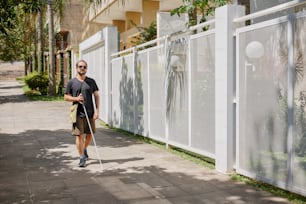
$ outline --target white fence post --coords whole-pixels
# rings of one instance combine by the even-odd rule
[[[135,136],[138,133],[137,128],[136,122],[138,117],[138,113],[137,94],[137,61],[137,55],[138,55],[136,47],[134,47],[133,50],[133,92],[132,90],[133,96],[133,132]]]
[[[111,26],[109,26],[103,29],[105,36],[105,77],[104,75],[105,83],[106,95],[107,99],[103,101],[107,101],[107,104],[101,104],[106,106],[106,123],[112,125],[112,85],[112,75],[111,58],[111,54],[112,54],[119,51],[119,44],[117,27]]]
[[[230,171],[233,169],[235,158],[235,136],[234,132],[235,121],[234,102],[233,104],[234,96],[234,83],[235,71],[234,64],[235,54],[234,34],[235,28],[233,22],[234,18],[244,15],[244,7],[235,5],[227,5],[216,9],[215,22],[215,99],[215,134],[216,170],[225,173]]]
[[[112,91],[111,82],[112,73],[111,66],[111,54],[118,51],[118,35],[117,28],[113,26],[108,26],[103,29],[81,43],[80,44],[80,57],[86,60],[88,64],[92,66],[88,71],[88,75],[93,75],[99,87],[100,91],[100,114],[100,119],[103,119],[107,124],[111,124],[111,112],[112,108],[111,104],[111,89]],[[104,71],[104,77],[103,74],[103,69]],[[102,111],[102,106],[104,111]]]

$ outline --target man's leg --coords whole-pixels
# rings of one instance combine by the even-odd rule
[[[83,151],[86,158],[87,160],[89,156],[88,157],[87,151],[87,147],[91,144],[93,136],[91,134],[90,128],[88,124],[89,123],[86,123],[87,125],[85,129],[86,135],[84,143],[84,151]],[[89,119],[91,128],[93,132],[94,134],[96,130],[95,125],[95,120],[92,118]]]
[[[92,135],[90,134],[86,134],[85,140],[84,143],[84,151],[83,152],[87,160],[89,156],[88,156],[87,152],[87,148],[90,144],[92,140]]]
[[[84,154],[83,149],[84,151],[84,145],[83,136],[81,135],[77,135],[79,136],[75,136],[76,140],[76,145],[78,152],[80,156],[80,157]]]
[[[80,157],[79,167],[85,167],[86,163],[86,158],[84,154],[84,144],[83,137],[82,135],[78,135],[77,137],[76,135],[76,143],[77,149],[79,153]]]
[[[92,140],[92,135],[90,134],[86,134],[85,142],[84,147],[85,145],[85,149],[89,146]]]
[[[84,154],[84,149],[85,145],[83,133],[84,133],[84,123],[87,121],[77,116],[77,120],[75,124],[73,124],[73,135],[75,135],[75,137],[76,147],[80,157],[80,160],[79,167],[85,167],[86,163],[86,158]]]

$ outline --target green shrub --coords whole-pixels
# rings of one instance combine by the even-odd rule
[[[36,72],[32,72],[32,73],[25,77],[25,82],[28,87],[32,90],[34,90],[39,91],[42,95],[46,95],[48,91],[48,85],[49,81],[48,79],[48,75]]]

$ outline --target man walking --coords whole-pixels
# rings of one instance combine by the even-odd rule
[[[71,102],[74,104],[78,104],[76,116],[76,121],[72,125],[72,135],[74,135],[76,140],[76,145],[80,158],[79,167],[86,167],[86,160],[88,159],[87,148],[92,141],[92,137],[89,126],[87,122],[85,112],[82,106],[85,106],[93,133],[95,133],[95,121],[99,116],[99,98],[98,87],[94,79],[90,78],[86,76],[87,68],[87,62],[84,60],[79,60],[76,64],[76,69],[77,73],[76,77],[70,80],[67,84],[64,96],[64,100]],[[82,135],[86,134],[85,139]],[[92,102],[94,97],[95,103]]]

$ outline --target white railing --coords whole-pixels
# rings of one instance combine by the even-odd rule
[[[263,128],[259,125],[257,129],[251,125],[262,123],[271,116],[269,109],[262,111],[255,107],[277,108],[275,92],[268,89],[281,82],[274,81],[279,67],[285,66],[287,57],[292,59],[287,62],[293,70],[292,53],[281,57],[285,62],[275,56],[284,53],[264,49],[271,48],[277,48],[286,36],[293,37],[291,32],[304,24],[302,18],[293,17],[271,20],[253,25],[242,27],[243,22],[305,4],[306,2],[301,0],[294,0],[289,2],[248,15],[244,16],[242,6],[228,5],[217,9],[215,19],[206,22],[192,27],[184,31],[161,37],[152,41],[118,52],[107,53],[105,59],[111,58],[105,67],[113,72],[107,78],[111,85],[105,96],[109,102],[108,110],[111,116],[109,122],[120,127],[120,123],[124,123],[122,127],[136,134],[140,134],[164,142],[168,145],[172,145],[213,158],[216,162],[216,169],[224,173],[233,170],[234,166],[239,173],[269,182],[282,188],[295,192],[306,195],[306,169],[293,162],[298,158],[291,157],[288,169],[281,169],[284,177],[289,175],[288,180],[275,176],[278,172],[269,165],[273,162],[278,161],[275,165],[280,167],[284,164],[272,153],[278,153],[283,148],[278,140],[281,134],[273,135],[273,131],[267,133],[268,122]],[[179,120],[166,121],[166,96],[165,83],[167,69],[166,58],[171,61],[171,44],[177,40],[187,42],[185,55],[184,68],[179,70],[184,76],[187,100],[183,107],[176,106],[176,112]],[[274,59],[273,65],[259,59],[253,63],[245,54],[246,47],[251,41],[262,41],[266,60]],[[300,37],[306,35],[302,28],[294,37],[301,40],[296,42],[301,46],[296,48],[294,41],[286,40],[288,50],[298,49],[306,49],[305,40]],[[270,142],[269,151],[261,151],[261,156],[256,153],[249,154],[252,150],[252,145],[258,145],[255,150],[261,150],[266,144],[262,142],[266,139]],[[257,167],[247,165],[250,161],[266,164]],[[279,116],[273,119],[275,127],[285,127],[278,123]],[[257,121],[256,114],[267,114],[261,119]],[[202,28],[210,25],[213,29],[203,32]],[[289,137],[288,146],[293,151],[291,143],[293,134]],[[293,171],[298,173],[299,179],[292,179]],[[306,50],[293,50],[303,56]],[[269,78],[263,78],[266,72],[273,72]],[[265,138],[260,139],[256,136],[263,135],[261,130],[265,131]],[[272,86],[257,90],[266,83]],[[178,67],[182,61],[175,61],[176,57],[172,59]],[[290,27],[294,21],[300,21],[295,27]],[[253,111],[253,115],[246,117],[247,111]],[[258,99],[262,99],[252,106],[247,106]],[[252,63],[252,69],[248,70],[245,66]],[[264,96],[256,95],[259,93],[269,93]],[[255,96],[251,100],[246,97]],[[274,102],[273,106],[269,106],[270,102]],[[243,132],[246,128],[251,132]],[[199,33],[193,34],[195,29]],[[282,32],[289,32],[290,36]],[[259,156],[255,160],[252,156]],[[301,129],[306,128],[300,124]],[[278,145],[276,150],[273,145]],[[258,84],[252,84],[258,80]],[[294,102],[291,98],[288,102]],[[126,118],[130,121],[122,121]]]
[[[288,9],[296,7],[301,5],[306,4],[306,1],[304,0],[295,0],[285,3],[269,8],[256,12],[251,14],[236,18],[232,21],[235,23],[239,23],[254,19],[260,17],[264,16],[278,12]]]

